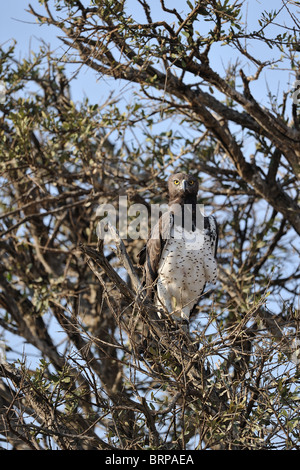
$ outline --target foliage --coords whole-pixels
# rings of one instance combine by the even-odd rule
[[[66,52],[63,57],[55,55],[44,45],[27,59],[16,60],[14,47],[0,49],[0,78],[6,85],[5,99],[0,101],[1,208],[0,331],[8,359],[0,364],[0,430],[2,442],[16,449],[298,449],[299,427],[298,323],[300,210],[298,205],[300,156],[299,109],[294,90],[286,84],[281,96],[264,85],[264,73],[270,84],[276,68],[285,68],[296,76],[300,65],[298,56],[299,2],[282,2],[276,10],[262,12],[254,28],[247,24],[246,1],[188,0],[184,6],[161,0],[155,10],[147,0],[119,1],[42,0],[37,8],[28,7],[41,26],[57,27]],[[118,206],[119,196],[126,195],[130,204],[164,203],[166,196],[165,176],[177,168],[200,176],[200,202],[217,217],[220,228],[218,285],[200,300],[189,334],[174,332],[170,324],[158,321],[155,309],[139,290],[141,272],[136,260],[144,240],[117,240],[115,248],[99,245],[96,232],[96,209],[102,202]],[[71,101],[75,76],[68,67],[75,62],[80,67],[93,69],[100,79],[121,90],[96,103]],[[147,327],[153,339],[147,352],[141,351],[139,338]],[[230,58],[224,68],[216,59],[218,53],[225,57]],[[282,14],[290,23],[282,25]]]

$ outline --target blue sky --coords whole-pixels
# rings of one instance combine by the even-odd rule
[[[32,15],[26,11],[28,3],[32,4],[33,8],[40,12],[44,12],[44,7],[36,0],[12,0],[8,2],[1,2],[0,11],[0,44],[9,44],[13,37],[17,42],[17,58],[28,57],[31,50],[38,51],[41,40],[51,44],[51,49],[58,56],[64,52],[64,46],[56,36],[61,34],[58,29],[44,25],[40,26]],[[72,96],[74,101],[80,100],[85,94],[93,101],[98,101],[107,94],[108,89],[115,89],[118,84],[112,79],[105,78],[99,79],[93,71],[83,68],[77,81],[73,81]],[[285,66],[283,70],[275,70],[266,69],[258,83],[252,84],[255,89],[255,95],[261,100],[266,100],[266,84],[275,93],[280,89],[280,94],[290,88],[294,80],[294,72],[289,71]],[[282,4],[281,0],[274,0],[270,2],[254,0],[249,0],[244,7],[244,17],[249,29],[259,29],[258,19],[264,9],[278,9]],[[227,65],[228,61],[234,61],[235,54],[233,50],[223,46],[210,58],[215,69],[219,70]],[[249,50],[261,60],[269,59],[274,52],[256,40],[249,46]],[[182,0],[167,0],[166,5],[182,9],[186,2]],[[291,20],[287,11],[283,10],[278,20],[291,26]],[[156,11],[161,11],[159,0],[150,0],[150,6],[158,5],[158,9],[153,8],[153,16]],[[136,8],[138,4],[136,0],[129,0],[126,4],[134,6],[134,14],[141,14]],[[270,37],[281,29],[277,27],[272,27],[267,31]],[[244,59],[245,73],[253,73]],[[127,85],[124,90],[131,88]]]
[[[38,52],[41,45],[42,41],[50,45],[50,49],[58,57],[64,53],[64,45],[57,37],[60,33],[59,29],[43,25],[39,25],[33,16],[27,11],[29,2],[37,12],[45,13],[44,7],[39,4],[38,0],[13,0],[9,2],[3,2],[0,6],[0,43],[5,48],[12,44],[14,39],[17,41],[16,52],[16,59],[26,58],[30,55],[31,51]],[[79,80],[72,81],[72,96],[74,101],[81,100],[84,96],[88,96],[92,102],[100,101],[106,96],[109,89],[108,80],[104,80],[105,84],[105,93],[103,89],[103,79],[100,84],[95,72],[84,67],[81,71]],[[69,67],[70,71],[75,72],[79,65]]]

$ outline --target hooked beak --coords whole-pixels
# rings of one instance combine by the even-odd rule
[[[187,188],[187,181],[185,180],[183,180],[181,185],[181,189],[185,192]]]

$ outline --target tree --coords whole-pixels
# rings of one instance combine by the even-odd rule
[[[189,1],[179,7],[162,0],[157,11],[148,0],[125,1],[42,0],[42,6],[28,8],[42,26],[58,27],[66,51],[63,57],[56,56],[43,44],[39,52],[18,62],[13,47],[1,49],[1,78],[6,86],[5,99],[1,100],[1,212],[0,328],[7,359],[0,362],[1,441],[17,449],[297,449],[299,445],[299,423],[298,324],[300,210],[298,205],[300,157],[299,106],[297,89],[284,84],[281,96],[264,86],[264,77],[270,82],[277,67],[285,69],[296,78],[299,69],[298,2],[281,2],[277,10],[263,11],[252,30],[247,23],[246,2],[222,0]],[[189,335],[174,332],[168,321],[159,320],[155,307],[143,295],[137,256],[145,241],[133,238],[121,239],[115,231],[115,249],[97,239],[97,207],[105,202],[118,208],[119,196],[127,195],[129,204],[161,203],[166,197],[165,175],[176,169],[194,172],[200,179],[200,201],[208,212],[214,212],[220,225],[219,284],[200,300]],[[130,83],[128,103],[112,94],[100,103],[76,102],[71,99],[74,77],[68,68],[71,63],[94,70],[97,76],[114,78],[116,85]],[[147,353],[140,351],[140,341],[146,327],[152,339]],[[224,69],[213,65],[219,53],[232,55]],[[262,86],[267,92],[264,100],[258,97]],[[268,60],[261,58],[268,47]]]

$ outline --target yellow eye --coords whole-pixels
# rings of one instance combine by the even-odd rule
[[[179,180],[174,180],[174,184],[177,185],[180,183]]]
[[[189,181],[189,185],[191,185],[191,187],[194,183],[194,181]]]

